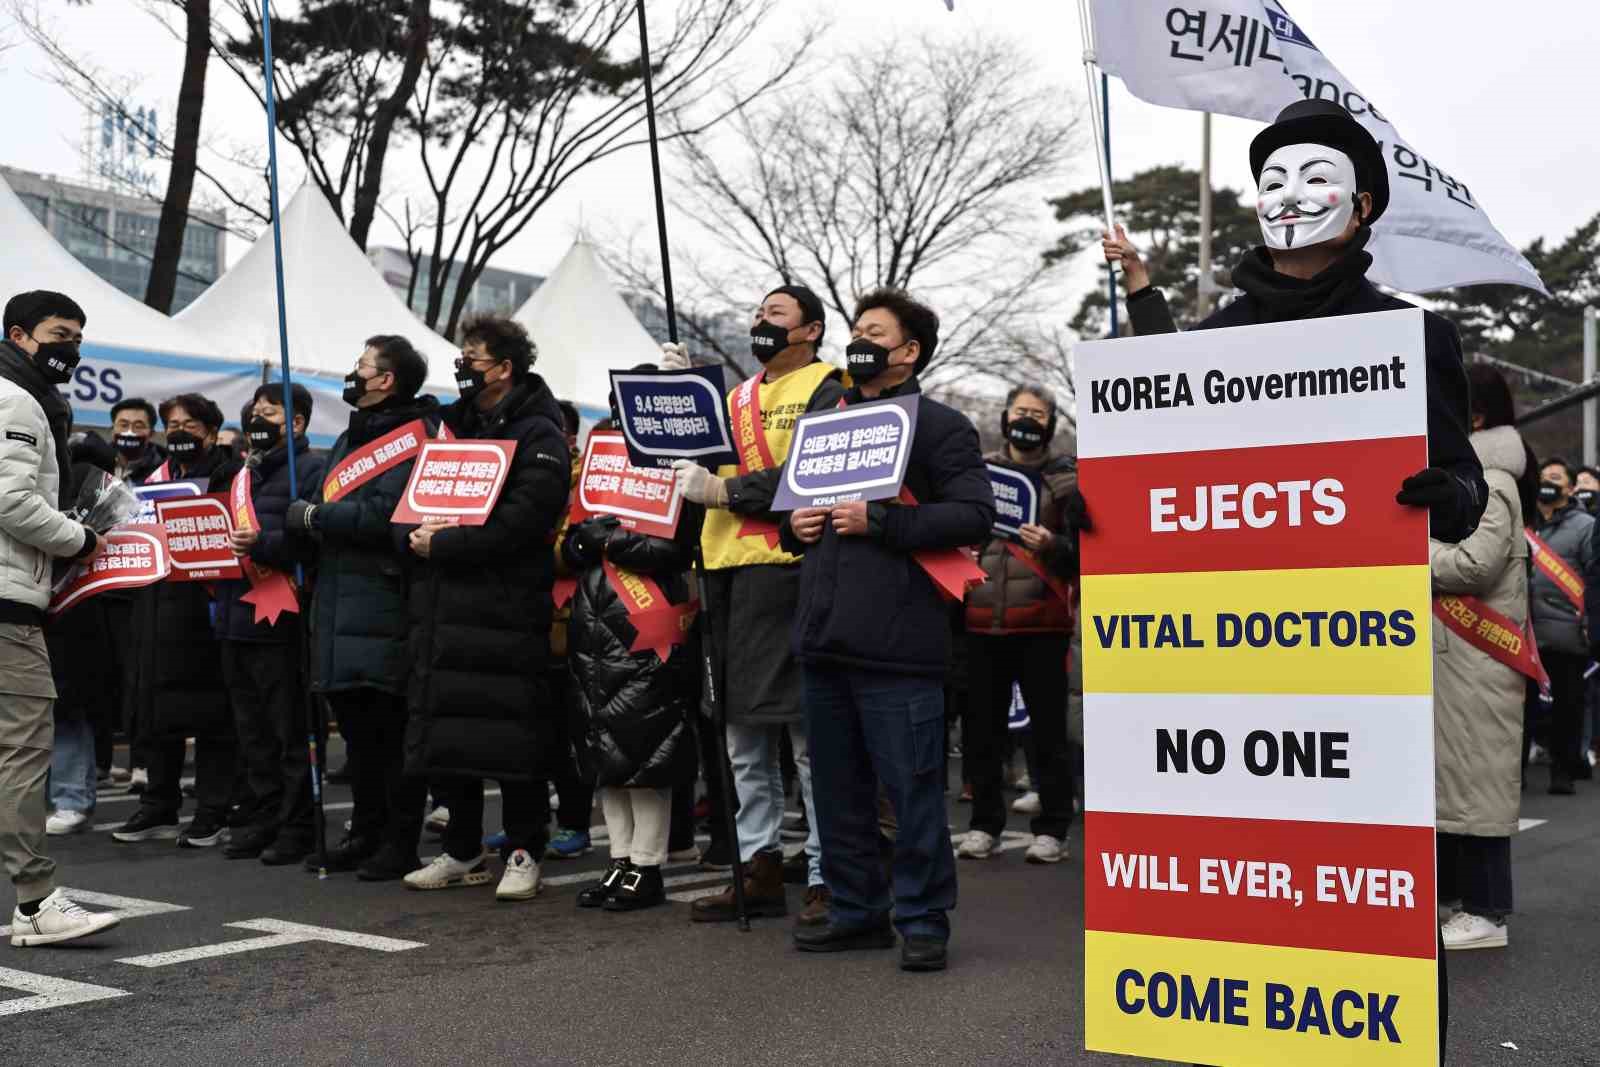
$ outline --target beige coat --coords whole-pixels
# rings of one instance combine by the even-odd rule
[[[1433,620],[1437,827],[1440,832],[1477,836],[1511,836],[1517,830],[1520,795],[1520,759],[1525,678]],[[1474,596],[1521,626],[1528,613],[1528,550],[1516,482],[1525,469],[1526,457],[1522,439],[1511,426],[1474,433],[1470,439],[1482,463],[1490,494],[1478,530],[1457,545],[1430,541],[1430,567],[1434,593]]]

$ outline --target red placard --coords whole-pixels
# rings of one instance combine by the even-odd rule
[[[223,493],[203,496],[156,501],[156,510],[165,534],[167,550],[171,558],[171,581],[216,581],[243,577],[238,557],[234,554],[230,537],[233,529],[227,497]]]
[[[630,464],[624,436],[617,432],[595,432],[589,437],[570,511],[570,521],[575,523],[600,514],[616,517],[624,528],[659,537],[670,538],[675,536],[681,511],[682,498],[672,470],[639,468]]]
[[[170,565],[163,529],[158,525],[124,526],[101,535],[96,553],[87,563],[78,565],[66,582],[55,591],[46,613],[52,617],[97,594],[112,589],[135,588],[155,583],[168,576]]]
[[[512,440],[459,440],[429,441],[423,447],[403,496],[391,518],[393,522],[403,524],[437,522],[473,526],[486,522],[505,484],[518,443]]]

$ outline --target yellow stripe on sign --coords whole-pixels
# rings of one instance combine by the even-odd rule
[[[1090,931],[1086,933],[1086,1043],[1089,1050],[1236,1067],[1344,1067],[1349,1064],[1434,1066],[1438,1063],[1436,963],[1429,960]]]
[[[1105,575],[1082,576],[1082,629],[1085,691],[1127,693],[1232,693],[1426,695],[1432,692],[1430,583],[1427,566]]]

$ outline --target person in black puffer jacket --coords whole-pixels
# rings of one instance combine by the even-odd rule
[[[691,788],[698,770],[693,714],[698,695],[698,650],[693,639],[673,648],[665,661],[654,650],[631,651],[638,632],[629,619],[630,597],[650,595],[640,588],[626,597],[616,584],[641,576],[654,582],[669,603],[680,606],[692,598],[687,573],[700,532],[704,509],[687,505],[673,540],[627,531],[612,517],[593,518],[570,529],[562,543],[562,559],[578,578],[568,633],[569,660],[575,683],[575,724],[580,772],[598,788],[611,846],[611,864],[598,884],[580,894],[579,905],[626,912],[666,902],[661,867],[667,855],[673,788]]]
[[[255,858],[270,866],[300,863],[314,847],[315,827],[311,792],[305,695],[303,614],[299,611],[282,613],[275,622],[257,621],[256,606],[242,599],[253,588],[248,578],[217,583],[217,630],[222,642],[222,664],[246,775],[256,804],[252,825],[236,832],[224,851],[230,859]],[[255,393],[253,417],[247,429],[252,454],[242,468],[213,478],[212,492],[228,493],[235,479],[247,476],[259,530],[234,529],[234,550],[256,566],[283,573],[293,580],[296,564],[305,564],[310,557],[305,540],[289,536],[284,522],[289,505],[300,493],[313,491],[322,481],[326,455],[312,450],[304,434],[313,410],[310,392],[296,383],[291,390],[296,485],[291,492],[283,384],[274,382],[260,386]]]
[[[412,423],[421,423],[416,436],[421,444],[437,432],[440,408],[435,397],[416,395],[426,380],[427,362],[403,336],[378,336],[370,338],[346,384],[344,399],[353,406],[348,427],[329,452],[326,479],[308,487],[290,507],[285,522],[294,536],[314,540],[318,574],[310,614],[313,647],[311,689],[325,695],[347,744],[354,806],[349,838],[327,856],[327,870],[358,870],[361,880],[394,880],[421,866],[416,852],[426,798],[426,782],[404,776],[408,618],[406,606],[410,555],[395,548],[391,517],[412,474],[415,458],[393,460],[368,480],[337,493],[341,468],[351,468],[379,442]],[[309,857],[305,864],[315,870],[319,858]]]
[[[569,492],[570,463],[562,413],[546,382],[531,370],[536,351],[524,328],[510,320],[484,317],[466,323],[456,375],[463,399],[443,409],[442,420],[458,440],[508,440],[517,443],[511,466],[492,511],[481,526],[455,526],[437,523],[395,529],[414,559],[409,600],[410,626],[406,772],[431,781],[435,797],[452,812],[441,857],[404,877],[407,887],[422,890],[486,884],[491,877],[483,844],[483,780],[494,779],[501,784],[506,868],[496,894],[499,900],[530,900],[539,890],[539,861],[547,845],[548,795],[544,782],[562,772],[567,760],[561,709],[551,703],[546,676],[553,609],[554,538]]]

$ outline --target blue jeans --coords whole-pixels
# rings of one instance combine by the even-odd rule
[[[97,771],[94,729],[86,717],[56,719],[48,788],[48,798],[51,808],[58,811],[75,811],[91,815],[96,806]]]
[[[949,938],[948,912],[957,904],[957,879],[942,780],[944,733],[943,685],[936,679],[890,675],[854,669],[802,664],[802,690],[808,725],[823,877],[832,894],[831,921],[840,927],[857,928],[881,923],[891,910],[890,890],[880,863],[878,785],[881,781],[899,822],[893,865],[893,922],[902,934]]]
[[[789,727],[770,725],[748,726],[731,723],[727,727],[729,758],[739,803],[736,820],[742,862],[750,863],[759,851],[781,849],[781,831],[785,804],[779,754],[781,731],[789,729],[796,763],[802,800],[810,827],[805,849],[808,859],[808,885],[823,885],[820,864],[820,847],[814,805],[813,780],[806,733],[802,723]]]

